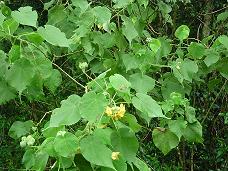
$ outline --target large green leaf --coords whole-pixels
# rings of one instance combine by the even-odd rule
[[[67,17],[67,13],[65,9],[64,5],[55,5],[54,7],[49,10],[48,11],[48,23],[46,24],[53,25],[54,25],[62,21]]]
[[[36,26],[38,15],[36,11],[32,11],[32,7],[28,6],[24,7],[21,7],[17,10],[19,11],[12,11],[12,13],[11,14],[14,19],[14,20],[23,25],[26,25],[36,27]]]
[[[129,129],[125,128],[121,128],[117,131],[112,133],[111,137],[111,141],[112,145],[114,148],[114,150],[120,152],[120,155],[123,156],[124,159],[129,162],[133,162],[136,156],[137,151],[139,146],[137,139],[134,133],[134,132]]]
[[[107,106],[108,102],[104,95],[102,94],[97,94],[94,92],[89,92],[85,94],[84,94],[82,98],[81,99],[80,106],[80,110],[81,116],[85,118],[86,119],[91,122],[95,122],[96,120],[100,118],[104,111],[106,106]]]
[[[79,149],[79,144],[78,139],[74,134],[67,132],[63,132],[65,133],[58,135],[57,133],[57,136],[54,141],[54,147],[55,151],[59,154],[58,155],[65,157],[73,156],[77,151],[78,147]]]
[[[161,130],[157,128],[156,127],[153,131],[152,136],[153,134],[153,141],[156,147],[162,151],[165,156],[168,152],[169,152],[174,148],[178,146],[179,142],[179,138],[173,133],[170,130],[162,128],[163,129],[165,130]]]
[[[140,73],[136,73],[136,74],[131,75],[129,80],[131,84],[131,87],[137,91],[135,92],[141,93],[145,93],[145,94],[153,89],[155,85],[155,80],[152,78],[146,75],[144,75]]]
[[[184,132],[184,137],[185,137],[187,141],[192,142],[196,142],[201,143],[203,142],[202,133],[202,127],[201,125],[198,121],[193,123],[188,123],[188,124]]]
[[[179,26],[175,32],[175,36],[181,41],[183,41],[183,40],[188,38],[190,32],[190,28],[189,30],[188,26],[184,25],[180,25],[182,26]]]
[[[34,68],[28,60],[24,58],[22,58],[16,61],[15,62],[7,72],[6,75],[6,79],[10,85],[16,89],[20,93],[24,90],[25,90],[27,86],[31,83],[33,76],[34,78],[35,73]]]
[[[33,124],[34,123],[30,120],[29,120],[25,122],[17,121],[14,122],[9,130],[9,136],[15,139],[19,138],[29,133],[31,128],[32,128]]]
[[[128,93],[130,90],[131,83],[126,80],[123,76],[118,74],[114,74],[114,75],[109,77],[110,85],[111,83],[112,87],[118,91],[125,93]]]
[[[213,49],[207,49],[205,53],[206,57],[204,60],[204,62],[208,67],[212,65],[213,64],[214,64],[219,60],[220,56],[218,52],[217,52]]]
[[[48,160],[49,156],[48,155],[45,151],[40,151],[36,153],[35,158],[35,163],[33,167],[32,166],[32,170],[41,171],[45,170]]]
[[[79,96],[75,95],[72,95],[67,98],[67,99],[62,101],[61,103],[61,107],[54,110],[51,117],[50,122],[50,127],[57,127],[63,125],[71,125],[76,123],[80,120],[81,116],[79,110],[79,104],[81,99]]]
[[[80,147],[81,153],[85,159],[93,164],[100,166],[102,166],[114,169],[115,170],[116,170],[113,165],[111,155],[112,155],[112,151],[106,146],[96,137],[92,135],[89,135],[81,140],[80,143]]]
[[[114,8],[122,8],[126,7],[133,2],[135,1],[133,0],[111,0],[115,3]]]
[[[55,46],[65,47],[69,47],[69,41],[66,37],[65,33],[61,32],[62,31],[58,28],[54,26],[50,25],[45,25],[45,28],[41,27],[38,28],[38,32],[42,38],[44,38],[46,41]]]
[[[149,117],[152,118],[156,117],[160,117],[167,118],[165,117],[167,116],[163,115],[162,110],[159,104],[153,99],[148,95],[140,93],[137,93],[135,97],[133,97],[132,102],[135,108],[144,113]]]

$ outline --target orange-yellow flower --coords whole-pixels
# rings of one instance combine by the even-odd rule
[[[122,118],[122,116],[123,118],[126,111],[125,106],[122,104],[119,105],[121,106],[117,106],[110,108],[108,105],[106,108],[105,113],[114,120],[118,120]]]
[[[111,108],[108,106],[107,105],[105,113],[109,116],[112,116],[112,108]]]
[[[111,160],[118,160],[119,158],[120,152],[112,152],[111,158],[113,159]]]

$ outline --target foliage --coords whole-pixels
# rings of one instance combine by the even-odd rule
[[[177,5],[177,1],[168,2],[158,0],[154,6],[149,0],[114,0],[110,3],[95,3],[84,0],[74,0],[65,3],[52,1],[44,4],[44,8],[48,11],[48,21],[42,27],[38,21],[38,12],[28,5],[12,11],[3,3],[1,7],[0,20],[0,39],[10,44],[9,50],[1,49],[0,54],[0,104],[3,105],[15,101],[21,103],[28,102],[45,102],[61,93],[60,88],[66,89],[63,84],[71,84],[71,92],[59,97],[60,104],[54,104],[49,111],[46,107],[42,117],[33,121],[14,121],[8,133],[25,151],[22,161],[26,170],[57,170],[70,170],[125,171],[130,170],[149,171],[151,166],[149,162],[139,155],[142,145],[139,138],[146,130],[152,137],[151,141],[165,156],[174,151],[177,152],[184,144],[192,149],[196,146],[200,146],[204,143],[203,130],[205,120],[208,119],[211,105],[205,113],[197,107],[191,98],[196,86],[207,84],[206,79],[211,75],[217,75],[212,78],[224,83],[215,99],[224,91],[228,77],[227,61],[228,39],[227,34],[216,34],[206,37],[202,40],[191,38],[191,30],[189,24],[181,24],[176,28],[171,16],[172,4]],[[150,23],[159,19],[176,30],[169,37],[161,35],[156,36],[149,32],[151,28]],[[226,22],[226,13],[218,15],[217,22]],[[185,167],[179,151],[180,163],[181,167]],[[216,86],[211,83],[211,89],[215,92]],[[223,113],[228,112],[226,107]],[[63,66],[67,62],[68,66]],[[191,167],[195,164],[190,163]]]

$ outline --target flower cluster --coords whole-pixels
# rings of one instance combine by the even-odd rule
[[[112,152],[111,158],[113,159],[111,160],[118,160],[119,158],[120,152]]]
[[[107,106],[106,109],[105,113],[114,120],[118,120],[124,116],[125,112],[126,112],[125,107],[123,104],[120,104],[120,106],[111,107]]]
[[[21,143],[20,141],[20,146],[22,147],[26,147],[28,144],[28,146],[32,146],[35,142],[35,139],[31,136],[33,135],[28,135],[27,137],[23,136],[22,139]]]

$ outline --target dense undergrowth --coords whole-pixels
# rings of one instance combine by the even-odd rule
[[[227,35],[228,23],[228,14],[226,1],[162,0],[105,0],[91,1],[83,0],[59,1],[55,0],[47,1],[28,1],[1,1],[0,24],[0,134],[0,170],[25,170],[112,171],[185,170],[213,170],[222,171],[228,167],[227,161],[228,141],[227,129],[228,117],[227,95],[228,89],[228,39]]]

